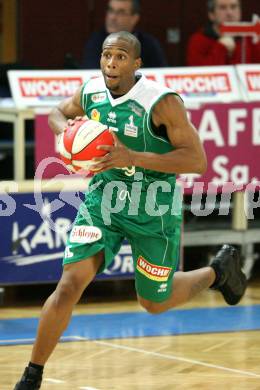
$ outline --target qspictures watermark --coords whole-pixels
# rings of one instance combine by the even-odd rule
[[[95,179],[86,189],[86,196],[95,198],[97,190],[100,201],[100,211],[104,225],[111,225],[113,215],[118,214],[124,210],[128,216],[139,216],[145,213],[152,218],[161,217],[167,213],[173,216],[181,215],[183,199],[186,188],[190,188],[190,184],[179,183],[173,188],[169,182],[164,180],[146,181],[142,171],[133,171],[132,182],[121,180],[103,181],[102,177],[97,175]],[[220,186],[213,183],[207,183],[196,181],[192,186],[190,210],[194,216],[206,217],[212,214],[216,208],[216,201],[218,195],[218,215],[225,216],[231,212],[231,206],[232,194],[238,191],[244,191],[245,195],[242,213],[250,220],[255,219],[255,210],[260,207],[260,198],[259,193],[260,183],[250,183],[245,186],[227,182]],[[70,182],[67,175],[59,175],[52,179],[63,183],[62,190],[58,191],[56,199],[48,203],[48,211],[47,209],[45,195],[42,188],[40,180],[49,164],[58,163],[64,166],[60,160],[55,158],[49,158],[42,161],[37,168],[33,191],[35,204],[24,203],[23,206],[36,212],[53,230],[57,229],[55,214],[70,205],[83,216],[89,225],[93,225],[90,211],[82,200],[82,193],[72,190]],[[19,191],[19,184],[13,181],[9,182],[0,182],[0,217],[11,217],[16,211],[15,193]],[[71,226],[66,226],[66,230],[70,230]]]

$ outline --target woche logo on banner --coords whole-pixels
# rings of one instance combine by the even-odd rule
[[[236,66],[236,70],[241,84],[244,97],[246,101],[259,101],[260,99],[260,64],[241,64]]]
[[[97,77],[100,73],[100,71],[68,70],[52,70],[48,71],[44,70],[32,71],[29,70],[25,71],[17,71],[13,70],[8,72],[8,77],[15,106],[20,109],[31,107],[49,107],[57,105],[62,100],[73,95],[80,86],[81,85],[90,78]]]
[[[73,95],[77,89],[81,85],[83,81],[81,77],[63,77],[59,78],[49,77],[22,77],[18,79],[22,97],[37,97],[42,98],[55,97],[68,97]]]
[[[231,92],[231,86],[228,74],[224,73],[220,74],[195,74],[177,75],[173,74],[169,75],[165,74],[165,83],[167,87],[171,88],[177,92],[177,93],[184,94],[200,93],[207,94],[227,93]]]
[[[241,100],[241,95],[238,82],[237,81],[237,75],[235,71],[235,67],[229,66],[214,66],[210,67],[197,67],[175,68],[149,69],[142,69],[142,71],[148,79],[156,81],[169,88],[170,88],[183,97],[186,107],[191,103],[192,105],[201,103],[232,102]]]

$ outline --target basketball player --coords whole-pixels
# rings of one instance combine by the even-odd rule
[[[94,116],[102,123],[113,129],[115,134],[115,145],[102,147],[109,152],[104,157],[95,159],[96,173],[91,182],[97,187],[87,195],[84,203],[86,208],[80,208],[72,230],[74,239],[71,234],[65,251],[63,274],[54,292],[44,304],[30,362],[15,390],[35,390],[40,388],[44,366],[69,322],[73,308],[80,298],[83,292],[98,272],[102,272],[112,261],[125,237],[131,245],[135,269],[135,283],[139,302],[149,313],[160,313],[184,303],[200,292],[210,287],[221,291],[226,302],[232,305],[238,303],[245,292],[246,280],[241,270],[239,257],[235,249],[228,245],[223,246],[210,266],[188,272],[175,272],[178,265],[180,238],[181,217],[171,212],[175,183],[175,175],[182,173],[204,173],[206,169],[206,157],[197,133],[188,119],[182,100],[173,91],[147,79],[136,71],[141,67],[140,43],[132,34],[124,32],[110,34],[104,42],[101,57],[102,77],[90,80],[78,90],[74,96],[64,101],[51,112],[49,119],[50,126],[56,134],[61,134],[74,119],[86,115],[90,118]],[[104,221],[104,211],[109,209],[109,200],[117,204],[121,198],[122,203],[118,210],[110,215],[111,223]],[[96,235],[94,240],[75,239],[80,228],[90,233],[95,229]],[[118,183],[123,183],[123,189],[106,194],[108,185],[114,186]],[[163,214],[161,205],[170,206]],[[135,190],[140,185],[141,191]]]

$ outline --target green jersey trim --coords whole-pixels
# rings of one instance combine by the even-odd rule
[[[178,94],[174,92],[168,91],[159,96],[159,98],[154,101],[147,114],[147,127],[149,132],[151,136],[159,140],[168,144],[172,144],[164,138],[157,135],[154,132],[151,125],[151,119],[152,113],[154,106],[160,102],[164,97],[170,94],[180,97],[179,94]]]
[[[84,111],[85,111],[87,100],[88,94],[86,93],[85,95],[84,93],[86,85],[90,82],[91,79],[90,79],[86,81],[85,81],[82,86],[80,96],[80,104]],[[85,102],[85,106],[84,104]]]

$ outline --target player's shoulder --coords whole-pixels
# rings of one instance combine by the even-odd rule
[[[145,78],[144,84],[145,86],[144,90],[148,90],[150,95],[152,94],[155,98],[157,98],[161,96],[162,96],[162,99],[165,94],[165,96],[172,95],[176,95],[175,91],[159,82],[151,79]]]
[[[143,75],[142,76],[142,80],[141,78],[140,83],[137,96],[136,95],[135,100],[143,106],[147,110],[151,109],[151,108],[156,102],[157,101],[162,99],[164,95],[173,94],[174,94],[174,91],[156,81],[149,79]]]
[[[142,80],[144,89],[153,92],[158,93],[173,92],[173,90],[172,90],[166,86],[163,85],[159,82],[149,78],[144,75],[143,76]]]
[[[103,76],[98,76],[100,77],[91,78],[84,83],[82,87],[82,93],[85,94],[102,92],[106,89],[104,80]]]
[[[156,105],[157,108],[167,107],[172,109],[174,110],[178,107],[184,107],[183,101],[181,97],[176,93],[169,93],[162,96],[162,100],[161,98]]]
[[[167,123],[172,123],[172,121],[176,121],[176,118],[183,119],[183,118],[187,119],[187,116],[185,107],[183,102],[181,98],[178,94],[166,94],[154,104],[152,112],[153,116],[154,114],[157,118],[161,118],[162,123],[166,124]]]
[[[149,111],[155,103],[156,101],[161,99],[163,95],[174,92],[172,90],[153,80],[151,80],[147,78],[142,73],[142,76],[138,83],[137,89],[136,87],[135,90],[135,95],[133,96],[135,101],[145,108],[146,111]]]

